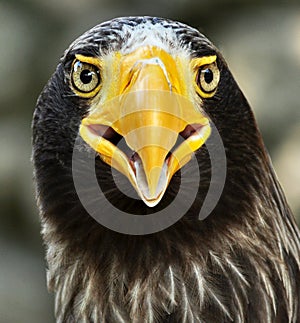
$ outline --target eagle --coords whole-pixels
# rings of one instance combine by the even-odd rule
[[[166,322],[249,322],[253,323],[300,322],[300,233],[273,168],[251,109],[219,50],[199,31],[185,24],[167,19],[146,16],[116,18],[98,25],[78,37],[64,53],[55,71],[40,95],[33,115],[33,159],[37,201],[46,251],[48,288],[55,293],[55,316],[57,322],[145,323]]]

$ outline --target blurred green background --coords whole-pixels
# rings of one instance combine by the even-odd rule
[[[44,85],[54,70],[60,57],[71,41],[94,25],[117,16],[136,15],[150,15],[167,17],[187,23],[199,28],[221,49],[232,71],[255,111],[257,119],[281,182],[285,189],[290,204],[296,215],[300,217],[300,98],[300,4],[298,0],[292,1],[224,0],[177,0],[173,1],[161,0],[142,1],[100,0],[50,0],[46,1],[34,0],[0,0],[0,73],[1,77],[0,96],[0,197],[1,209],[0,244],[0,323],[27,323],[54,322],[53,313],[53,296],[47,293],[44,254],[39,232],[40,226],[33,196],[32,169],[30,160],[31,150],[31,119],[36,100]]]

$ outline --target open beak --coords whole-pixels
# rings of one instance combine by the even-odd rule
[[[141,198],[147,206],[153,207],[159,203],[163,196],[173,175],[191,159],[192,154],[202,146],[209,136],[211,130],[208,118],[200,112],[198,107],[187,98],[184,82],[174,59],[162,49],[151,46],[145,46],[128,55],[124,56],[120,63],[120,78],[113,81],[118,89],[118,94],[108,100],[103,100],[92,108],[88,116],[81,121],[80,134],[85,141],[98,153],[102,160],[124,174],[129,180]],[[114,139],[121,136],[124,138],[131,151],[129,155],[116,146]],[[184,141],[176,147],[178,136],[182,137]]]

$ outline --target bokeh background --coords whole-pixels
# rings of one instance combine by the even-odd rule
[[[83,32],[96,24],[117,16],[134,15],[151,15],[167,17],[185,22],[200,29],[221,49],[232,71],[255,111],[256,116],[279,177],[288,197],[291,207],[299,219],[300,213],[300,84],[300,1],[218,0],[154,0],[148,1],[126,0],[50,0],[46,1],[34,0],[0,0],[0,181],[0,323],[27,323],[54,322],[53,313],[53,296],[48,294],[46,287],[44,253],[39,232],[40,226],[33,196],[32,169],[30,160],[31,150],[31,119],[36,100],[45,83],[52,73],[61,55],[70,42]]]

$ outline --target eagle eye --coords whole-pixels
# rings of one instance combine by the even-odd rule
[[[71,77],[72,85],[74,89],[79,96],[88,97],[92,97],[97,93],[99,89],[101,84],[101,80],[100,71],[98,67],[92,64],[75,60],[73,64]]]
[[[220,78],[220,72],[217,66],[216,62],[214,62],[214,63],[206,65],[200,66],[197,72],[196,77],[197,89],[199,93],[202,97],[206,98],[210,97],[214,95],[218,85]]]

